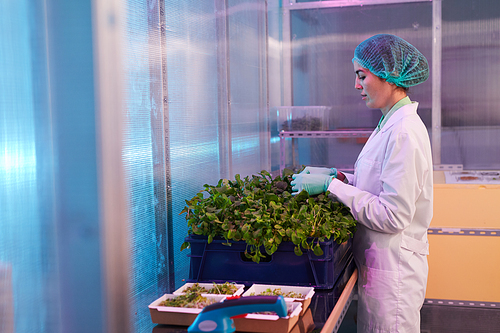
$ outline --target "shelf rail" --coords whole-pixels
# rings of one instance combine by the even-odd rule
[[[335,333],[337,332],[348,309],[356,292],[355,286],[357,281],[358,276],[358,272],[357,267],[351,276],[344,289],[335,306],[324,325],[320,333]]]
[[[285,142],[286,138],[298,139],[299,138],[327,138],[369,138],[373,131],[371,130],[332,130],[328,131],[282,131],[279,133],[280,141],[280,175],[286,166],[286,151]]]

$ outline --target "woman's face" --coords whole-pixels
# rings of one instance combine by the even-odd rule
[[[356,75],[355,84],[355,89],[360,91],[362,98],[366,103],[367,107],[381,109],[384,115],[388,112],[393,105],[399,100],[395,93],[397,86],[393,84],[391,84],[375,75],[367,69],[362,67],[355,61],[353,63]]]

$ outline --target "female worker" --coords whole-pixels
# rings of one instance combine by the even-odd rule
[[[312,195],[328,191],[336,198],[350,208],[352,213],[359,223],[353,241],[353,251],[358,270],[358,332],[420,332],[420,310],[424,301],[428,270],[427,258],[428,252],[427,232],[433,213],[433,188],[431,150],[427,129],[417,114],[418,103],[410,101],[406,94],[407,88],[424,82],[429,76],[428,64],[425,58],[414,46],[394,35],[378,34],[360,43],[354,51],[353,65],[356,76],[355,86],[368,108],[379,108],[382,112],[382,118],[361,152],[355,164],[354,174],[345,174],[333,169],[307,167],[299,174],[293,175],[293,191],[305,190]]]

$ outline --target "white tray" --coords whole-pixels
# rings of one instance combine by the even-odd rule
[[[188,288],[193,286],[195,283],[186,283],[181,287],[176,290],[173,294],[176,295],[180,295],[184,294],[184,290]],[[229,295],[223,294],[226,296],[237,296],[243,294],[245,285],[243,284],[234,284],[238,289],[236,292],[231,295]],[[212,289],[214,287],[214,283],[198,283],[200,287],[203,287],[208,290]],[[208,294],[202,293],[203,296],[216,295],[224,295],[222,294]]]

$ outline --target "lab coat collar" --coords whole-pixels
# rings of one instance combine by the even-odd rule
[[[355,166],[360,158],[367,153],[373,149],[374,149],[374,145],[370,144],[372,140],[376,140],[377,137],[383,133],[387,132],[393,125],[403,118],[407,116],[412,115],[417,113],[418,102],[413,102],[410,104],[404,105],[393,114],[384,125],[380,131],[376,129],[373,131],[367,142],[358,156]]]
[[[411,104],[407,104],[398,109],[388,120],[381,129],[382,130],[379,131],[383,133],[388,131],[392,126],[406,116],[416,114],[419,103],[417,102],[412,102]]]

